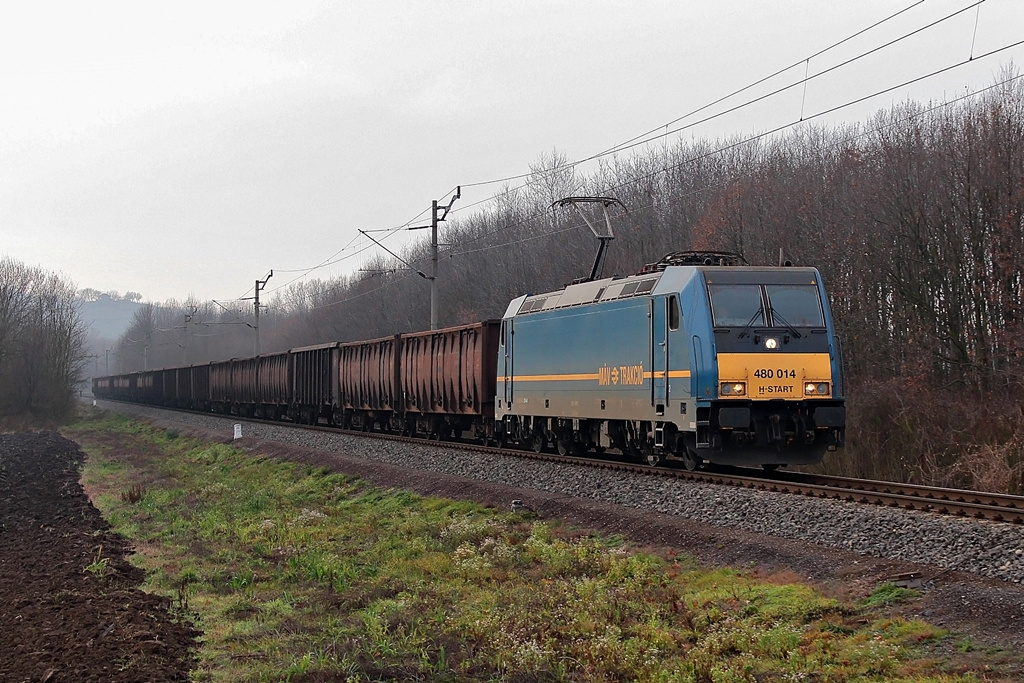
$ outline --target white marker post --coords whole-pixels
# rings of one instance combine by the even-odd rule
[[[242,425],[237,422],[234,426],[234,439],[242,438]]]

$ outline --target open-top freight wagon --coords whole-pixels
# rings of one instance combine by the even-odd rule
[[[94,396],[103,398],[269,419],[287,419],[306,424],[322,423],[360,429],[380,429],[443,439],[470,433],[481,439],[493,437],[496,356],[499,321],[487,321],[432,331],[392,336],[368,341],[319,344],[251,358],[234,359],[187,367],[150,370],[93,379]]]

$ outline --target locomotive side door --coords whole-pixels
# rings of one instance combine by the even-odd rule
[[[652,405],[661,407],[662,413],[667,400],[669,340],[668,331],[668,296],[657,296],[652,299],[653,313],[651,317],[652,331],[651,335],[652,349]]]
[[[499,351],[501,356],[499,360],[499,371],[503,379],[503,393],[505,405],[507,411],[511,406],[512,399],[513,371],[513,354],[512,345],[513,337],[512,328],[514,318],[508,318],[502,321],[501,330],[501,347]]]

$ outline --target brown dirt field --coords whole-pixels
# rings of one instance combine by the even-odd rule
[[[188,680],[197,631],[176,616],[168,600],[138,590],[144,573],[125,560],[132,549],[124,538],[114,535],[79,485],[79,470],[83,457],[77,445],[52,431],[0,434],[0,679],[6,683],[111,682],[151,681],[157,683]]]

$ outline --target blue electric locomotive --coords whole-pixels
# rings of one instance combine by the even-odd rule
[[[552,446],[562,453],[617,448],[653,465],[665,458],[678,459],[690,470],[704,463],[772,467],[820,462],[825,452],[844,445],[845,418],[840,351],[822,279],[815,268],[742,266],[720,253],[680,252],[646,268],[637,276],[580,282],[546,294],[519,297],[511,302],[503,318],[499,341],[495,431],[502,440],[541,449]]]

